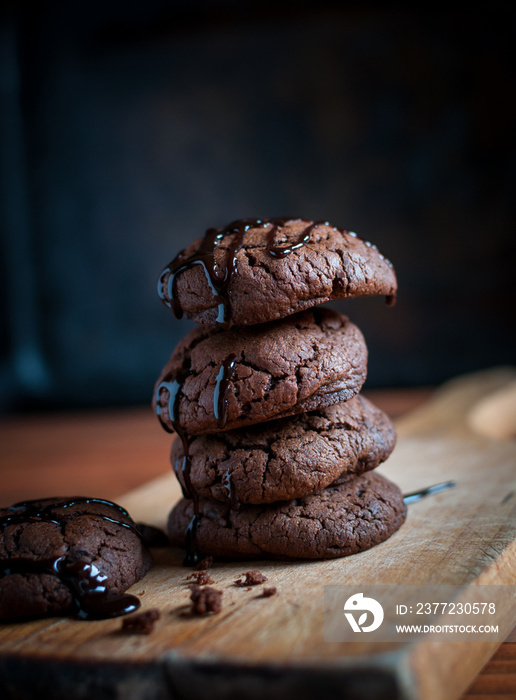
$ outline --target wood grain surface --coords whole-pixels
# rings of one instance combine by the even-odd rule
[[[163,613],[154,633],[147,638],[120,634],[120,620],[83,623],[60,618],[7,625],[0,628],[0,676],[10,697],[33,697],[42,686],[53,691],[47,697],[77,697],[166,698],[289,696],[312,697],[323,694],[356,698],[459,698],[494,652],[497,645],[423,642],[407,647],[383,648],[323,642],[322,633],[322,591],[325,583],[514,583],[516,554],[515,498],[506,498],[515,487],[516,446],[513,439],[489,437],[472,429],[471,410],[516,377],[514,369],[500,369],[456,380],[435,393],[430,401],[397,422],[399,440],[395,452],[381,470],[407,492],[446,479],[457,479],[457,488],[410,506],[407,523],[390,540],[360,555],[330,562],[217,564],[211,574],[223,592],[224,608],[219,615],[194,620],[186,614],[189,594],[180,550],[165,549],[156,553],[156,566],[132,591],[141,595],[144,609],[158,606]],[[2,502],[44,495],[72,495],[65,480],[69,471],[84,478],[84,494],[115,498],[109,473],[126,466],[129,478],[139,484],[164,470],[171,438],[133,412],[127,412],[74,423],[76,454],[52,432],[52,417],[10,422],[7,441],[2,441],[3,463],[22,474],[30,457],[29,480],[35,490],[7,496],[2,488]],[[136,519],[161,525],[180,490],[169,472],[119,499]],[[514,644],[505,644],[469,689],[467,697],[514,697]],[[257,567],[266,574],[279,593],[270,599],[258,599],[256,593],[231,585],[245,569]],[[43,494],[38,478],[53,467],[61,480]],[[94,476],[99,487],[94,494],[83,473]],[[74,492],[83,491],[81,480],[74,482]],[[66,434],[66,420],[61,421],[61,435]]]

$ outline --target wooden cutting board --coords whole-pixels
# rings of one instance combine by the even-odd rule
[[[437,391],[431,401],[399,422],[396,451],[379,470],[401,486],[405,493],[446,480],[455,479],[457,487],[410,505],[407,522],[390,540],[366,552],[343,559],[319,562],[255,562],[216,564],[210,572],[223,596],[224,607],[221,613],[194,619],[186,614],[189,595],[181,551],[174,549],[155,550],[156,565],[131,591],[141,596],[143,609],[158,607],[162,616],[149,636],[121,634],[121,619],[87,622],[58,618],[0,626],[0,698],[115,698],[134,700],[248,698],[295,698],[300,700],[324,697],[439,700],[458,698],[496,649],[496,643],[435,642],[424,639],[409,645],[348,644],[323,642],[323,593],[325,584],[516,584],[516,453],[514,399],[507,398],[516,382],[516,368],[501,368],[455,379]],[[171,474],[117,499],[137,520],[163,526],[170,507],[181,495]],[[241,572],[258,567],[279,591],[274,597],[259,599],[257,589],[248,590],[231,585]]]

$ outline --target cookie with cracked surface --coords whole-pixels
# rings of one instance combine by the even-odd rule
[[[191,486],[200,496],[234,504],[259,504],[290,500],[317,492],[339,479],[344,480],[375,468],[388,457],[394,448],[396,437],[394,427],[386,414],[359,394],[348,401],[317,411],[222,433],[197,436],[191,440],[189,448]],[[185,488],[183,468],[184,451],[182,441],[176,438],[172,444],[171,463],[179,480]]]
[[[195,435],[233,429],[317,409],[347,400],[359,392],[366,378],[367,364],[367,348],[361,331],[345,317],[330,309],[314,309],[278,321],[251,327],[224,330],[219,326],[198,326],[181,340],[162,372],[156,384],[153,401],[156,412],[165,430]]]
[[[391,302],[396,296],[397,282],[393,266],[378,250],[376,246],[357,237],[355,233],[338,229],[325,222],[315,222],[292,218],[235,221],[222,229],[209,229],[204,237],[195,241],[183,251],[163,270],[158,283],[158,292],[163,302],[172,309],[177,317],[185,315],[201,323],[223,323],[227,325],[252,325],[282,318],[330,300],[385,294]]]
[[[118,505],[103,499],[75,497],[28,501],[0,510],[0,620],[72,613],[83,619],[114,617],[136,610],[139,606],[138,598],[123,592],[145,575],[151,564],[151,556],[142,543],[140,534],[128,513]]]
[[[317,494],[287,502],[270,505],[248,505],[236,510],[212,500],[200,499],[201,516],[196,527],[196,543],[199,550],[217,556],[237,558],[326,559],[337,558],[366,550],[389,538],[405,521],[406,509],[402,494],[398,487],[376,472],[369,472],[336,486],[327,487]],[[168,532],[172,544],[184,547],[186,530],[193,516],[193,506],[191,501],[183,499],[171,511],[168,521]]]

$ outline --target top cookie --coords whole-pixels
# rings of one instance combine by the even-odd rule
[[[339,230],[326,222],[314,222],[291,218],[236,221],[221,229],[209,229],[204,237],[195,241],[183,251],[163,270],[158,283],[158,292],[164,303],[172,309],[178,318],[184,315],[200,323],[220,323],[228,327],[232,325],[252,325],[282,318],[331,300],[384,294],[391,303],[395,299],[397,287],[396,276],[392,265],[372,244],[357,237],[355,233]]]

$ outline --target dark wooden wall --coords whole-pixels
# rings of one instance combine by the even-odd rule
[[[162,267],[190,240],[235,218],[289,214],[328,220],[376,243],[395,264],[400,286],[398,306],[390,310],[378,298],[337,304],[362,328],[370,347],[369,387],[439,383],[455,374],[515,360],[515,194],[514,12],[510,3],[494,3],[463,13],[449,5],[446,11],[331,2],[120,2],[116,1],[15,3],[2,12],[0,149],[2,252],[0,292],[5,302],[1,325],[0,405],[6,410],[56,406],[113,405],[150,401],[154,379],[189,322],[177,322],[156,296],[156,281]]]

